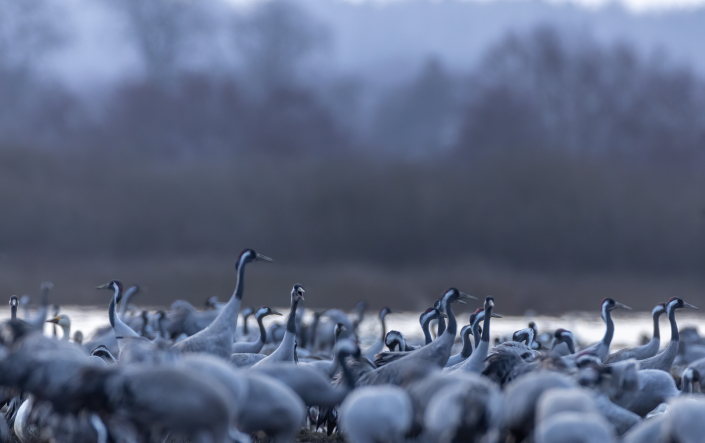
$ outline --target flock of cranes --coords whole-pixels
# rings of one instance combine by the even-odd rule
[[[71,337],[71,320],[55,308],[51,318],[49,300],[50,284],[42,284],[42,306],[33,314],[26,309],[22,320],[16,311],[28,301],[10,297],[11,318],[0,326],[0,390],[3,394],[0,441],[41,442],[246,442],[265,437],[280,443],[295,442],[304,429],[308,437],[336,433],[348,443],[555,442],[683,442],[705,442],[705,398],[700,393],[700,375],[705,369],[705,343],[692,328],[679,333],[676,317],[678,309],[697,309],[676,296],[653,308],[653,336],[646,345],[609,352],[615,329],[612,310],[631,308],[608,298],[599,305],[605,328],[603,339],[581,349],[569,330],[541,331],[532,323],[506,340],[490,340],[491,321],[496,318],[494,297],[487,297],[461,329],[452,307],[476,298],[451,287],[418,317],[425,341],[411,346],[400,331],[386,329],[385,316],[396,311],[384,307],[379,314],[381,334],[372,346],[361,350],[356,334],[365,312],[362,304],[352,318],[337,309],[315,314],[310,324],[304,324],[299,306],[306,292],[300,284],[293,285],[288,316],[284,326],[265,329],[263,317],[282,314],[267,307],[241,309],[246,264],[273,260],[248,248],[238,257],[236,290],[225,304],[211,298],[202,312],[185,301],[176,301],[168,311],[130,313],[129,302],[140,288],[124,288],[118,279],[96,287],[111,292],[107,315],[110,326],[95,331],[86,341],[78,331]],[[665,313],[672,328],[668,345],[661,352],[659,317]],[[42,334],[45,321],[54,324],[53,337]],[[248,317],[253,316],[259,328],[248,328]]]

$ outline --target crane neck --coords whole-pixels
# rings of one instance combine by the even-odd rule
[[[109,304],[109,319],[110,323],[113,328],[115,327],[116,305],[121,296],[121,292],[118,286],[116,286],[114,294]]]
[[[244,335],[247,335],[249,331],[248,330],[248,320],[251,314],[247,314],[249,315],[243,316],[243,328],[242,330]],[[258,321],[259,324],[259,318],[257,321]]]
[[[444,329],[445,329],[444,333],[448,333],[454,337],[457,333],[457,322],[454,314],[452,308],[452,303],[448,298],[445,302],[445,308],[446,314],[448,318],[448,324],[446,329],[445,326],[445,321],[443,321]],[[439,320],[439,337],[440,335],[440,325],[441,327],[440,321],[444,320],[442,316]]]
[[[381,325],[381,341],[384,345],[387,330],[386,329],[386,314],[384,314],[379,316],[380,321]]]
[[[421,324],[424,335],[426,345],[430,344],[433,341],[429,328],[431,320],[430,318]]]
[[[296,335],[296,312],[298,303],[297,299],[292,298],[289,316],[287,322],[286,331],[292,334]]]
[[[128,289],[124,294],[120,308],[120,312],[119,314],[120,318],[124,320],[126,315],[127,307],[131,298],[135,291],[130,289]]]
[[[256,318],[259,328],[260,333],[260,337],[259,339],[262,343],[266,343],[266,339],[267,335],[266,330],[263,324],[263,317],[265,316],[256,317]]]
[[[349,354],[346,352],[339,351],[336,356],[336,357],[341,368],[346,385],[350,389],[355,389],[355,380],[352,372],[347,365],[346,358]]]
[[[439,317],[437,320],[437,337],[441,335],[445,332],[446,328],[446,322],[444,317]]]
[[[473,335],[475,347],[476,350],[479,345],[481,340],[481,329],[480,322],[476,320],[472,327],[473,331]]]
[[[17,318],[17,306],[15,305],[11,305],[11,320],[16,320]]]
[[[142,316],[142,320],[143,320],[140,331],[140,335],[144,337],[148,336],[147,335],[148,318],[146,316]]]
[[[668,316],[671,328],[671,342],[679,342],[679,333],[675,317],[675,307],[669,307],[670,308],[668,311]]]
[[[158,331],[161,336],[161,338],[166,339],[170,338],[169,337],[164,321],[164,317],[163,315],[159,317],[157,321]]]
[[[471,327],[466,329],[462,335],[463,347],[461,351],[461,357],[465,359],[471,355],[472,351],[472,341],[470,338],[470,334],[473,328]]]
[[[126,335],[131,336],[138,336],[138,334],[123,322],[117,315],[116,310],[116,306],[122,297],[122,293],[120,287],[116,285],[114,295],[109,305],[109,317],[110,323],[114,330],[116,334],[116,338],[121,339]]]
[[[237,281],[235,289],[231,297],[218,314],[209,327],[216,327],[228,328],[232,327],[232,335],[234,336],[237,324],[240,307],[244,289],[244,274],[246,261],[242,260],[237,269]]]
[[[658,312],[654,314],[653,319],[653,338],[656,339],[660,339],[660,332],[659,319],[660,315],[664,312],[660,309]]]
[[[614,330],[614,325],[613,321],[611,317],[611,310],[607,309],[607,307],[603,307],[603,319],[606,325],[606,330],[602,340],[603,344],[609,347],[613,338]]]
[[[492,305],[488,304],[485,307],[484,312],[483,329],[481,338],[482,342],[489,343],[490,337],[490,320],[492,312]]]

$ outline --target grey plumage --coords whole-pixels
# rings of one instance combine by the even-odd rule
[[[388,386],[367,387],[359,389],[352,393],[340,407],[340,425],[350,443],[376,443],[380,442],[401,443],[405,434],[411,425],[412,415],[411,403],[406,392],[398,387]]]
[[[666,310],[671,328],[671,338],[668,346],[660,353],[650,358],[639,361],[639,369],[659,369],[665,371],[669,371],[675,359],[678,352],[679,342],[679,336],[678,327],[675,318],[675,313],[676,309],[686,308],[697,309],[696,307],[685,302],[681,298],[672,297],[666,305]]]
[[[454,366],[445,369],[451,373],[455,371],[481,373],[485,368],[485,360],[488,356],[490,333],[490,319],[497,315],[492,312],[494,308],[494,299],[491,297],[487,297],[484,306],[484,310],[476,316],[474,328],[482,321],[483,325],[481,340],[469,358]]]
[[[601,415],[595,412],[583,413],[569,412],[565,412],[551,417],[541,423],[537,426],[534,439],[535,443],[563,443],[567,442],[576,443],[610,443],[617,442],[614,430],[608,421]]]
[[[199,311],[192,305],[188,302],[183,300],[178,300],[173,302],[168,312],[168,316],[169,324],[168,329],[171,336],[175,337],[183,333],[189,336],[196,334],[210,325],[218,315],[221,310],[211,310]]]
[[[274,352],[254,364],[254,368],[276,362],[295,362],[296,319],[296,312],[299,301],[304,300],[304,295],[305,289],[299,284],[295,284],[291,292],[291,303],[290,312],[287,321],[286,331],[282,341]]]
[[[249,342],[243,342],[233,343],[231,352],[232,354],[241,353],[259,353],[264,345],[267,337],[265,328],[262,322],[263,318],[270,315],[282,315],[282,314],[269,308],[270,307],[263,306],[256,311],[255,316],[259,329],[259,336],[256,340]]]
[[[229,358],[230,365],[235,368],[247,368],[251,367],[262,360],[267,356],[263,354],[245,353],[235,353],[237,354],[232,354]]]
[[[268,376],[251,371],[246,371],[245,377],[247,383],[246,396],[242,402],[248,406],[240,409],[238,424],[242,432],[249,433],[263,431],[277,442],[293,442],[301,427],[304,423],[305,413],[305,406],[302,400],[286,385]]]
[[[606,327],[603,339],[599,342],[584,348],[580,353],[591,353],[597,356],[603,361],[608,356],[610,347],[614,332],[614,323],[611,316],[611,312],[616,309],[621,308],[631,310],[631,308],[610,298],[605,298],[601,304],[601,315]]]
[[[423,415],[424,427],[422,437],[427,441],[435,441],[441,443],[460,441],[471,443],[476,442],[493,441],[500,433],[504,417],[503,412],[504,406],[501,393],[497,386],[485,378],[472,373],[441,374],[450,381],[441,386],[437,383],[428,400]],[[422,411],[414,411],[418,415]]]
[[[350,356],[358,360],[361,355],[359,348],[355,343],[349,340],[338,343],[337,357],[343,369],[344,382],[337,386],[332,386],[329,378],[316,369],[301,364],[297,365],[285,362],[273,363],[252,369],[252,370],[269,376],[289,386],[304,402],[308,406],[314,406],[331,407],[339,405],[353,388],[355,381],[344,360]]]
[[[652,310],[653,332],[651,340],[644,345],[631,348],[625,348],[608,355],[603,361],[607,364],[613,363],[629,359],[643,360],[655,356],[658,352],[660,344],[660,336],[659,319],[662,314],[666,312],[665,304],[659,304]]]
[[[573,379],[563,374],[551,371],[530,372],[508,384],[505,389],[505,427],[520,441],[533,431],[535,424],[535,417],[538,401],[543,393],[551,389],[563,389],[576,388],[577,384]]]
[[[250,249],[247,249],[241,253],[236,266],[237,272],[237,282],[235,290],[230,299],[210,325],[206,328],[175,344],[174,348],[181,352],[190,353],[207,353],[228,359],[232,353],[232,345],[237,323],[238,314],[243,294],[244,284],[244,272],[247,263],[255,261],[272,261],[272,260]]]
[[[368,348],[364,350],[363,355],[370,360],[374,360],[376,355],[383,351],[386,334],[386,322],[385,320],[387,315],[395,311],[387,307],[383,307],[379,314],[379,318],[381,329],[381,336],[375,340],[375,342]]]
[[[357,382],[359,386],[367,385],[392,384],[403,386],[422,378],[444,367],[449,357],[457,331],[457,323],[452,310],[452,303],[460,301],[464,298],[474,298],[452,287],[444,293],[442,299],[449,322],[448,327],[441,336],[432,343],[402,358],[361,376]],[[492,303],[490,296],[486,302]]]

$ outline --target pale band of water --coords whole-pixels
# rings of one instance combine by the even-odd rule
[[[529,321],[534,321],[540,333],[547,332],[551,333],[559,328],[570,330],[579,342],[584,344],[599,341],[604,334],[605,326],[598,312],[579,312],[558,317],[554,316],[505,316],[491,319],[491,332],[492,340],[496,337],[511,337],[513,332],[527,327]],[[652,337],[653,325],[650,312],[635,312],[613,311],[614,328],[613,349],[637,345],[643,336]],[[72,331],[81,330],[85,337],[89,337],[95,329],[108,325],[107,307],[83,306],[62,306],[60,313],[68,315],[71,320]],[[420,313],[406,312],[391,314],[386,317],[387,330],[397,330],[403,333],[410,343],[420,343],[423,339],[423,334],[419,324]],[[359,330],[360,341],[363,348],[370,345],[381,336],[381,328],[376,314],[368,313]],[[698,328],[703,318],[696,312],[678,311],[677,318],[679,328],[692,327]],[[661,329],[661,339],[664,346],[670,338],[670,327],[666,316],[662,314],[660,323]],[[458,314],[459,329],[468,323],[469,313]],[[268,317],[263,321],[267,327],[276,322],[283,323],[281,317]],[[0,309],[0,319],[9,319],[10,315],[9,307]],[[312,316],[312,310],[307,310],[303,320],[310,323]],[[21,306],[18,310],[18,318],[24,318],[24,312]],[[45,333],[50,334],[51,324],[46,324]],[[285,314],[289,308],[276,308]],[[159,308],[144,308],[153,313]],[[250,326],[255,327],[254,322],[250,319]]]

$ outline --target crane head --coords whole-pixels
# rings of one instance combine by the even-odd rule
[[[237,262],[235,267],[237,271],[246,263],[257,261],[273,262],[274,260],[268,257],[258,253],[251,249],[244,249],[240,254]]]
[[[666,305],[668,310],[684,308],[693,309],[698,310],[698,308],[690,304],[685,302],[681,299],[677,297],[672,297],[668,302]]]
[[[337,339],[343,331],[347,330],[347,329],[343,323],[338,322],[334,327],[334,335],[336,338]]]
[[[123,286],[121,282],[117,280],[113,280],[109,282],[98,286],[97,285],[96,289],[102,289],[119,290],[121,293],[122,291]]]
[[[381,318],[379,319],[384,319],[388,314],[395,313],[399,313],[403,312],[401,311],[387,307],[383,307],[380,311],[379,317]]]
[[[652,317],[657,317],[666,312],[666,307],[665,303],[660,303],[656,305],[652,311]]]
[[[493,309],[494,307],[494,298],[491,296],[487,296],[484,305],[485,310],[486,309]]]
[[[419,319],[421,326],[435,319],[442,318],[446,318],[448,316],[443,313],[436,307],[429,308],[422,313]]]
[[[440,299],[442,304],[445,308],[445,303],[452,303],[456,301],[460,303],[465,304],[465,300],[470,299],[478,300],[473,296],[460,291],[455,288],[450,288],[444,292]]]
[[[305,300],[304,297],[305,290],[301,284],[295,284],[292,289],[291,295],[293,303],[294,302],[298,302],[302,300]]]
[[[259,308],[255,314],[255,318],[259,320],[261,318],[266,317],[264,316],[275,315],[282,316],[283,314],[277,311],[272,310],[271,308],[266,306],[263,306]]]

